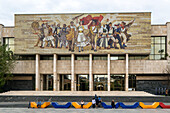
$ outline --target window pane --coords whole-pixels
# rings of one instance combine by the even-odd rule
[[[161,60],[165,60],[165,58],[166,60],[165,55],[161,55]]]
[[[162,44],[161,50],[162,54],[165,54],[165,44]]]
[[[155,55],[155,60],[160,60],[161,59],[161,55]]]
[[[151,48],[151,54],[154,54],[155,47],[152,43]]]
[[[142,55],[141,60],[148,60],[149,58],[149,56],[143,56]]]
[[[135,57],[134,56],[130,56],[129,59],[130,60],[135,60]]]
[[[125,57],[123,56],[119,56],[118,59],[121,60],[125,60]]]
[[[118,56],[111,56],[111,60],[118,60]]]
[[[9,45],[14,44],[14,38],[9,38]]]
[[[13,46],[9,46],[10,50],[10,51],[14,51],[14,46],[12,45]]]
[[[141,60],[141,56],[135,56],[135,60]]]
[[[155,37],[155,43],[161,43],[160,40],[161,40],[160,37]]]
[[[161,54],[160,49],[161,51],[161,48],[159,44],[155,44],[155,54]]]
[[[166,43],[166,38],[165,37],[161,37],[161,41],[162,43]]]
[[[155,59],[154,58],[154,55],[150,55],[149,58],[151,60]]]
[[[155,43],[154,42],[155,37],[151,37],[151,43]]]

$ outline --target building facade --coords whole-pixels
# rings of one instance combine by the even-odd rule
[[[78,45],[80,32],[79,29],[81,25],[76,26],[78,33],[76,40],[77,40],[76,44],[69,47],[70,40],[65,37],[67,41],[57,39],[51,40],[44,41],[40,39],[38,43],[38,38],[41,33],[41,28],[47,29],[47,26],[51,27],[52,33],[56,32],[55,31],[50,23],[56,21],[55,29],[58,24],[63,24],[61,18],[65,20],[65,17],[59,17],[54,14],[15,14],[15,26],[5,26],[0,23],[0,32],[1,44],[7,44],[17,58],[14,69],[12,72],[14,76],[12,80],[8,81],[4,88],[6,90],[32,90],[41,91],[45,90],[62,91],[126,91],[131,90],[144,91],[155,94],[163,94],[168,86],[169,82],[169,74],[167,70],[169,66],[169,58],[166,54],[170,54],[169,45],[168,43],[170,39],[170,23],[168,22],[163,25],[151,25],[151,12],[143,12],[139,13],[129,13],[99,14],[83,14],[85,15],[77,14],[61,14],[68,17],[66,18],[72,18],[65,24],[69,26],[71,19],[74,23],[78,17],[79,20],[84,22],[82,28],[85,33],[85,27],[90,21],[85,25],[88,15],[91,15],[92,24],[95,19],[98,19],[95,26],[106,25],[111,23],[117,31],[119,25],[123,29],[121,25],[125,22],[131,33],[131,37],[126,46],[121,48],[118,37],[117,40],[113,40],[114,49],[110,44],[112,38],[117,37],[117,33],[114,37],[109,37],[108,44],[102,41],[102,39],[106,41],[105,37],[101,37],[99,45],[97,42],[101,34],[95,36],[98,36],[94,43],[94,49],[90,40],[86,46]],[[122,33],[118,35],[122,37],[122,47],[124,43]],[[43,43],[47,43],[47,47],[43,47]],[[49,34],[50,29],[49,27],[47,36],[51,36]],[[105,43],[105,46],[100,46],[101,43]],[[72,46],[75,51],[69,50]],[[62,34],[56,34],[62,38]],[[46,27],[39,27],[47,24]],[[100,32],[98,27],[97,33],[101,33]],[[115,43],[119,49],[116,49]],[[64,44],[68,44],[65,48]],[[54,40],[55,45],[52,44]],[[88,27],[90,31],[90,25]],[[89,36],[92,41],[91,36]],[[57,47],[52,47],[57,45]]]

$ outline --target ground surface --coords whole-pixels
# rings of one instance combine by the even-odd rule
[[[96,94],[100,96],[133,96],[131,97],[138,96],[155,96],[155,95],[142,91],[8,91],[10,92],[0,93],[0,96],[14,96],[12,95],[19,96],[48,96],[46,95],[51,96],[94,96]]]
[[[101,109],[103,108],[95,109],[56,109],[52,108],[44,109],[35,109],[19,108],[0,108],[0,113],[170,113],[170,109]]]

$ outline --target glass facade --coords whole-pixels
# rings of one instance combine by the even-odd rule
[[[111,55],[110,58],[110,60],[125,60],[125,56],[124,55],[114,56],[116,55]]]
[[[107,55],[93,55],[92,58],[94,60],[107,60]]]
[[[165,60],[166,58],[166,37],[151,37],[151,50],[150,59],[152,60],[156,59],[154,60]]]
[[[53,60],[53,55],[40,55],[40,60]]]
[[[107,91],[107,85],[108,75],[94,75],[94,85],[93,83],[94,87],[94,91]]]
[[[136,75],[129,75],[128,80],[129,78],[129,88],[133,90],[134,89],[136,88]]]
[[[17,60],[35,60],[35,55],[17,55],[15,54],[16,61]]]
[[[71,91],[71,75],[60,75],[60,91]]]
[[[125,81],[124,83],[125,79],[125,75],[110,75],[110,87],[111,89],[109,90],[114,91],[124,91],[124,85]]]
[[[149,55],[129,55],[129,60],[149,60]]]
[[[89,60],[89,55],[75,55],[75,60]]]
[[[77,81],[76,85],[77,83],[77,91],[89,91],[89,75],[77,75],[77,79],[76,77]]]
[[[58,60],[71,60],[71,55],[58,55]]]

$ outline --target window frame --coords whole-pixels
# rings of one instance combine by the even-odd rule
[[[167,54],[167,36],[151,36],[151,49],[152,49],[152,45],[154,49],[153,51],[154,53],[150,53],[150,56],[149,57],[150,60],[167,60],[166,55]],[[163,54],[161,52],[160,54],[155,54],[155,45],[159,45],[160,46],[160,50],[162,50],[163,47],[161,46],[165,44],[165,53]],[[156,43],[155,40],[156,37],[160,37],[159,41],[160,40],[159,43]],[[162,42],[162,38],[164,37],[165,38],[165,43]],[[160,59],[156,59],[156,56],[160,56]],[[164,55],[165,57],[164,58],[162,57]],[[153,58],[151,59],[151,57],[150,56],[152,56]],[[154,40],[154,42],[152,42]],[[152,51],[152,50],[151,50]],[[163,58],[163,59],[162,58]]]

